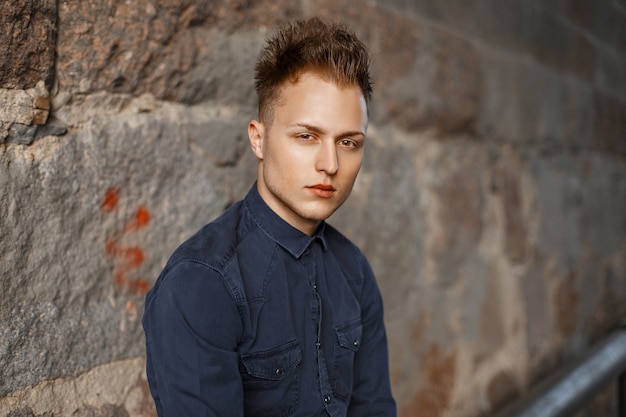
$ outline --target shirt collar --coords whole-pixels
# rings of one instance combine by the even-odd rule
[[[279,216],[267,205],[258,192],[256,180],[243,202],[247,208],[250,215],[261,230],[271,239],[288,251],[296,258],[300,257],[314,240],[318,239],[324,251],[328,249],[328,245],[325,234],[326,224],[323,220],[312,238],[289,224]]]

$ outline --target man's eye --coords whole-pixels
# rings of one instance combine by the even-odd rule
[[[349,147],[357,147],[358,145],[355,141],[347,139],[343,139],[338,142],[340,144],[338,145]]]
[[[310,134],[306,133],[302,133],[298,135],[298,138],[305,140],[309,140],[313,138],[314,137]]]

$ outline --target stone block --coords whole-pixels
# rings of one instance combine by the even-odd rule
[[[434,2],[426,0],[392,0],[387,3],[400,10],[402,14],[410,14],[414,16],[419,15],[443,24],[443,26],[456,28],[460,32],[471,33],[478,18],[480,0],[459,1],[449,0]]]
[[[434,128],[440,136],[458,135],[475,136],[479,103],[478,96],[482,88],[483,76],[480,58],[472,43],[456,36],[448,31],[424,27],[420,32],[419,42],[416,46],[414,63],[411,72],[400,78],[393,79],[392,85],[383,92],[382,104],[391,121],[409,131],[418,131]]]
[[[443,135],[457,133],[475,134],[475,129],[480,92],[482,87],[482,75],[479,57],[472,44],[441,31],[439,35],[439,50],[436,55],[437,62],[436,73],[434,80],[434,91],[439,100],[440,104],[436,110],[436,126]]]
[[[137,112],[131,102],[126,110],[112,115],[95,115],[79,130],[74,130],[63,139],[48,137],[27,148],[0,144],[0,241],[12,243],[0,255],[0,275],[14,277],[3,285],[0,306],[0,320],[8,326],[0,326],[0,367],[4,376],[0,381],[0,397],[44,379],[69,378],[101,364],[127,357],[144,355],[140,320],[144,295],[168,257],[179,243],[217,215],[231,202],[239,198],[251,186],[255,163],[242,155],[225,166],[188,146],[189,141],[201,142],[203,130],[192,128],[197,124],[210,129],[205,120],[216,114],[209,107],[182,115],[179,107],[169,104],[150,112]],[[225,141],[221,148],[227,154],[236,155],[239,151],[229,151]],[[229,116],[222,114],[215,121],[227,121]],[[231,146],[239,150],[239,143],[233,139]],[[29,210],[28,207],[45,207],[45,210]],[[111,199],[112,190],[116,190],[117,198]],[[183,122],[187,130],[180,129]]]
[[[57,415],[61,416],[78,415],[88,417],[152,417],[157,415],[150,395],[145,377],[145,362],[143,358],[131,358],[95,367],[73,378],[65,378],[47,379],[24,389],[13,392],[6,396],[0,398],[0,412],[3,416],[20,417],[45,416]]]
[[[583,0],[567,0],[562,2],[563,6],[562,13],[578,25],[586,29],[592,30],[596,13],[597,4],[602,2],[590,2]]]
[[[552,303],[554,309],[555,327],[561,337],[566,338],[571,337],[575,330],[579,321],[578,312],[581,296],[576,281],[576,275],[571,272],[568,275],[559,280],[554,291]]]
[[[572,43],[570,50],[569,57],[567,61],[567,70],[586,82],[589,83],[593,83],[596,70],[596,49],[588,37],[578,32],[572,36]]]
[[[528,44],[529,50],[533,57],[542,63],[557,70],[566,71],[569,56],[573,40],[573,27],[565,22],[557,16],[537,4],[530,8],[526,27],[524,31]]]
[[[459,295],[457,300],[449,300],[450,304],[458,307],[449,313],[454,319],[448,318],[449,322],[454,322],[454,336],[459,340],[458,344],[463,346],[470,361],[467,365],[471,373],[491,365],[490,359],[494,353],[503,347],[506,342],[506,329],[504,323],[504,316],[510,312],[500,301],[504,295],[502,291],[502,270],[498,268],[492,258],[475,254],[467,258],[459,270],[459,275],[455,287]]]
[[[531,53],[540,62],[552,68],[572,74],[589,83],[601,84],[603,88],[624,94],[624,63],[623,54],[616,53],[624,48],[623,42],[626,35],[626,19],[623,14],[615,11],[608,1],[588,2],[570,1],[565,4],[553,3],[539,6],[535,5],[530,7],[530,13],[525,31]]]
[[[241,80],[250,80],[259,45],[263,39],[261,30],[286,18],[298,10],[298,6],[286,1],[275,2],[263,1],[255,3],[205,0],[198,2],[186,0],[152,2],[144,0],[129,3],[122,0],[107,2],[62,2],[59,8],[60,27],[57,68],[60,88],[66,91],[83,93],[105,91],[138,95],[149,93],[160,99],[190,103],[197,103],[222,94],[237,94],[238,98],[251,96],[250,85],[245,84],[240,88]],[[230,38],[238,29],[240,33]]]
[[[455,352],[447,353],[442,351],[442,349],[437,343],[431,344],[427,354],[424,359],[424,365],[421,369],[423,376],[423,386],[415,395],[412,400],[399,409],[400,415],[420,415],[439,416],[443,415],[450,405],[452,398],[452,393],[457,372],[457,360],[458,354]]]
[[[626,46],[626,15],[624,14],[625,6],[618,1],[602,1],[590,2],[583,0],[567,0],[562,2],[561,7],[556,10],[556,13],[560,13],[589,34],[594,38],[601,41],[604,44],[618,50],[623,50]]]
[[[529,16],[531,7],[531,3],[523,0],[509,0],[505,1],[497,0],[483,0],[476,3],[475,19],[471,22],[473,27],[471,29],[472,35],[476,34],[484,42],[490,45],[501,48],[505,48],[510,51],[515,51],[524,52],[528,50],[527,40],[522,36],[528,23]]]
[[[525,309],[527,351],[530,358],[530,364],[531,369],[538,369],[545,351],[551,342],[552,330],[552,323],[549,306],[549,293],[550,277],[547,273],[544,265],[539,263],[532,266],[528,272],[520,279],[520,286],[522,290],[522,297]]]
[[[529,227],[530,219],[526,216],[527,202],[523,200],[528,197],[525,192],[523,185],[524,165],[520,157],[505,154],[499,156],[492,169],[491,176],[491,192],[500,197],[502,206],[502,213],[504,217],[503,233],[505,253],[512,264],[522,265],[526,263],[529,251]]]
[[[500,407],[516,398],[520,393],[519,385],[515,377],[511,372],[505,371],[500,371],[491,378],[487,386],[487,397],[492,410],[498,409]]]
[[[465,263],[473,259],[477,255],[476,248],[485,228],[483,217],[485,202],[482,177],[484,158],[480,150],[466,144],[458,144],[451,146],[432,163],[432,176],[435,180],[431,183],[433,217],[427,229],[428,233],[425,237],[427,252],[427,259],[434,263],[433,277],[435,284],[444,288],[448,288],[463,280],[463,272]]]
[[[584,196],[584,185],[581,176],[576,167],[577,163],[576,159],[563,155],[559,155],[554,157],[538,158],[534,161],[532,168],[532,177],[534,198],[536,205],[538,223],[537,228],[536,247],[543,254],[549,254],[553,257],[554,267],[562,273],[566,271],[572,259],[576,259],[581,241],[581,226],[580,217],[586,203]]]
[[[595,56],[595,60],[593,84],[599,91],[605,94],[613,95],[622,100],[626,100],[626,54],[622,53],[618,51],[606,48],[597,48]]]
[[[580,210],[579,215],[580,240],[584,247],[596,254],[615,254],[624,249],[626,238],[626,173],[623,162],[619,162],[619,157],[614,159],[611,155],[603,153],[595,157],[580,157],[575,160],[575,167],[564,180],[568,182],[569,186],[561,186],[564,190],[574,185],[579,189],[576,200],[579,204],[575,208]],[[581,260],[587,258],[581,256]]]
[[[572,88],[571,81],[564,80],[561,74],[520,56],[504,54],[491,50],[483,54],[484,86],[482,91],[479,127],[479,136],[492,138],[502,142],[532,144],[541,147],[549,148],[566,145],[570,142],[580,146],[580,138],[575,135],[565,136],[566,126],[578,122],[564,119],[569,106],[580,102],[568,103],[568,95],[580,94],[575,84]]]
[[[593,96],[594,109],[593,107],[594,122],[593,144],[595,148],[609,152],[613,152],[626,155],[626,100],[610,95],[598,92]]]
[[[54,118],[53,118],[44,125],[25,125],[17,123],[14,123],[9,127],[5,137],[0,130],[0,143],[10,143],[26,145],[30,145],[36,140],[46,136],[63,136],[67,131],[65,124]]]
[[[592,2],[595,9],[591,16],[593,20],[591,30],[594,35],[608,45],[619,50],[623,45],[626,20],[626,15],[624,12],[624,3],[620,4],[616,1],[604,1]]]
[[[574,78],[563,80],[562,99],[563,103],[562,124],[563,133],[562,144],[571,149],[588,149],[593,147],[594,127],[594,94],[589,85]]]
[[[46,87],[51,88],[54,78],[55,53],[57,30],[57,2],[53,0],[44,0],[36,2],[25,0],[3,1],[0,5],[0,67],[0,88],[15,89],[24,89],[33,88],[40,80],[44,80]]]

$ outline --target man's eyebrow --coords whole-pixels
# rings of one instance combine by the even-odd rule
[[[292,127],[302,127],[310,131],[315,133],[322,134],[326,133],[326,131],[320,127],[303,122],[293,123]],[[342,132],[339,136],[343,137],[362,136],[366,136],[364,132],[360,130],[350,131]]]

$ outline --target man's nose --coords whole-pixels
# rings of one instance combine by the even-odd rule
[[[339,167],[337,150],[334,142],[329,141],[328,143],[323,143],[320,147],[318,151],[316,163],[316,169],[319,171],[324,171],[329,175],[333,175],[337,172]]]

